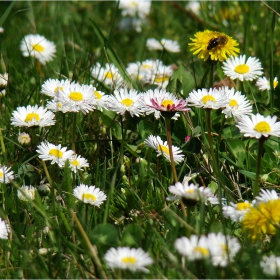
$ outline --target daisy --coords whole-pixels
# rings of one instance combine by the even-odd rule
[[[169,66],[160,65],[157,69],[157,70],[152,73],[151,81],[151,85],[152,84],[158,85],[158,89],[159,88],[165,89],[167,86],[169,82],[169,78],[171,77],[173,73],[173,69]]]
[[[277,200],[279,199],[279,195],[277,194],[275,190],[267,190],[261,189],[260,193],[255,198],[255,199],[257,203],[262,202],[267,202],[273,200]]]
[[[0,74],[0,96],[4,96],[6,93],[6,89],[8,82],[8,73],[3,73],[5,74]]]
[[[153,51],[154,50],[163,50],[163,47],[159,41],[154,38],[149,38],[148,40],[147,38],[146,46],[149,50]]]
[[[55,119],[54,121],[55,116],[54,114],[41,106],[36,105],[34,106],[29,105],[26,107],[19,107],[12,113],[11,124],[15,126],[24,127],[38,126],[43,127],[49,126],[55,124]]]
[[[107,197],[105,193],[98,188],[97,188],[94,186],[89,186],[82,184],[78,186],[73,190],[73,192],[74,196],[83,202],[87,204],[88,203],[94,206],[100,207],[99,206],[105,201]]]
[[[270,84],[270,80],[269,80],[265,77],[259,77],[255,85],[259,88],[259,90],[263,91],[265,90],[269,90],[271,89]],[[276,76],[273,81],[273,88],[275,89],[278,84],[278,80]]]
[[[23,56],[28,57],[28,56],[32,56],[36,58],[40,63],[44,65],[47,62],[52,60],[55,55],[56,50],[56,46],[53,42],[49,41],[43,36],[36,34],[37,35],[29,34],[31,35],[26,35],[22,41],[21,40],[20,48],[23,53]]]
[[[200,14],[200,2],[198,1],[189,1],[187,5],[185,7],[186,10],[189,10],[195,14],[198,15]]]
[[[8,239],[8,237],[10,230],[8,223],[0,218],[0,238],[3,239]]]
[[[142,99],[142,94],[138,94],[136,90],[132,89],[128,90],[127,88],[121,88],[118,90],[114,90],[114,94],[109,96],[108,95],[108,99],[107,106],[108,110],[116,111],[119,114],[123,115],[126,113],[124,112],[129,112],[132,117],[134,116],[134,115],[138,117],[144,113],[144,111],[143,106],[141,101]]]
[[[64,85],[63,91],[59,91],[59,95],[55,96],[54,101],[57,102],[61,102],[62,106],[64,106],[69,109],[69,111],[73,112],[77,112],[81,111],[85,114],[89,112],[90,111],[94,110],[96,104],[94,92],[96,91],[96,88],[90,85],[81,85],[77,83],[70,83]]]
[[[201,236],[199,239],[199,237],[195,235],[191,235],[190,238],[184,237],[178,238],[175,242],[174,246],[177,251],[182,255],[186,257],[187,257],[187,259],[191,261],[204,259],[209,257],[210,256],[209,251],[209,246],[208,241],[206,236]]]
[[[230,204],[230,206],[226,205],[227,206],[223,206],[223,215],[228,218],[229,218],[233,221],[242,221],[243,218],[245,214],[249,211],[252,206],[252,204],[247,201],[243,201],[245,202],[240,202],[236,204],[235,205],[232,201]]]
[[[61,144],[57,145],[47,142],[43,142],[37,147],[39,148],[35,151],[39,153],[39,159],[40,157],[43,161],[47,161],[50,160],[52,164],[56,163],[60,166],[58,167],[63,167],[65,164],[66,160],[69,160],[74,154],[73,150],[65,151],[68,149],[65,147],[61,148]]]
[[[66,79],[67,80],[49,79],[45,81],[42,86],[41,93],[42,93],[51,97],[54,97],[58,95],[59,91],[64,91],[64,87],[69,85],[71,83],[70,80]]]
[[[54,112],[61,112],[65,113],[70,112],[70,108],[67,103],[63,100],[61,101],[55,100],[57,101],[53,100],[50,100],[52,101],[48,101],[46,105],[46,108]]]
[[[161,138],[158,136],[156,136],[150,135],[144,142],[150,147],[156,150],[157,152],[157,156],[163,155],[169,162],[170,160],[169,148],[167,142],[168,141],[164,141],[164,143]],[[177,147],[172,145],[173,156],[175,163],[179,163],[183,161],[184,161],[184,155],[182,154],[182,150],[181,150]]]
[[[250,137],[259,139],[263,136],[266,137],[273,136],[280,137],[280,122],[275,122],[277,121],[277,117],[275,116],[271,117],[271,116],[264,117],[264,116],[258,113],[256,115],[252,114],[249,118],[249,116],[243,116],[238,123],[238,125],[236,125],[239,129],[242,134],[243,132],[245,137]]]
[[[119,247],[117,248],[111,248],[105,253],[104,258],[107,264],[110,268],[128,269],[132,271],[136,271],[138,270],[144,272],[148,272],[149,270],[145,268],[145,266],[150,265],[154,262],[147,252],[146,252],[141,248],[137,248]]]
[[[19,188],[17,192],[18,198],[23,201],[34,200],[35,198],[35,193],[36,189],[32,186],[23,186]]]
[[[210,88],[209,90],[205,89],[198,89],[196,92],[195,90],[190,93],[188,98],[185,100],[190,103],[187,105],[192,106],[206,108],[213,109],[217,109],[225,107],[228,102],[228,98],[226,94],[223,93],[223,90],[214,88]]]
[[[108,98],[110,96],[106,95],[105,94],[105,93],[101,91],[97,90],[96,89],[94,93],[96,105],[99,110],[102,111],[104,107],[106,110],[107,106]]]
[[[38,187],[38,192],[41,196],[45,196],[49,195],[50,191],[50,185],[49,183],[45,183],[45,184],[42,182],[40,182],[40,185]]]
[[[225,74],[225,75],[229,76],[232,80],[237,79],[238,79],[243,82],[245,80],[251,81],[255,79],[258,76],[263,74],[261,64],[258,59],[251,57],[249,57],[246,62],[246,55],[240,56],[241,57],[229,58],[228,58],[226,62],[225,61],[222,67],[222,68]]]
[[[228,87],[223,87],[224,91],[227,95],[228,101],[226,104],[226,108],[221,112],[224,113],[226,118],[229,117],[233,116],[236,122],[237,121],[243,116],[246,115],[250,115],[252,112],[252,105],[251,105],[249,100],[247,100],[246,96],[242,95],[240,91],[234,92],[234,88],[228,89]]]
[[[87,159],[84,158],[79,155],[76,155],[72,156],[69,160],[69,166],[71,170],[75,173],[78,171],[76,170],[82,170],[84,169],[82,168],[89,167],[89,163],[88,163]]]
[[[239,251],[241,247],[239,242],[236,237],[227,236],[223,235],[220,231],[218,234],[212,233],[208,234],[207,238],[208,238],[209,249],[210,253],[210,258],[213,265],[214,266],[219,266],[223,267],[227,266],[228,262],[232,262],[234,258]]]
[[[262,269],[263,273],[264,273],[267,275],[279,278],[280,276],[280,257],[278,256],[272,255],[270,256],[263,256],[261,262],[260,261],[260,266]]]
[[[175,53],[181,52],[180,51],[180,47],[177,41],[169,40],[164,38],[160,40],[160,42],[153,38],[151,38],[147,40],[146,45],[149,50],[161,50],[165,49],[170,52]]]
[[[30,135],[24,132],[22,133],[20,133],[18,137],[18,142],[22,145],[28,145],[31,141]]]
[[[120,0],[119,3],[119,8],[123,10],[122,13],[123,16],[129,15],[129,16],[133,17],[137,16],[142,19],[147,18],[145,17],[149,14],[151,5],[151,1],[149,0]]]
[[[239,44],[231,37],[223,33],[215,31],[206,30],[202,32],[198,32],[194,35],[195,39],[189,39],[194,43],[189,43],[190,51],[195,55],[199,55],[197,56],[205,61],[209,59],[216,61],[221,61],[225,60],[230,56],[236,56],[240,49],[236,48]]]
[[[1,166],[0,164],[0,183],[6,183],[6,184],[13,180],[14,178],[14,172],[9,170],[11,169],[11,167]]]

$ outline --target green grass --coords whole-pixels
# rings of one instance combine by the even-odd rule
[[[46,105],[48,97],[40,93],[43,82],[49,78],[69,78],[82,84],[90,84],[90,67],[98,62],[103,65],[107,62],[114,63],[125,76],[125,69],[128,63],[152,58],[162,60],[165,65],[177,65],[178,69],[168,87],[173,93],[185,98],[194,88],[199,88],[206,65],[189,51],[188,43],[196,32],[208,29],[224,32],[239,41],[240,53],[259,58],[266,76],[277,76],[280,70],[279,17],[259,1],[233,1],[202,2],[198,20],[190,16],[185,7],[188,1],[152,1],[151,11],[141,33],[131,30],[120,30],[118,26],[122,17],[115,1],[66,1],[14,2],[0,2],[0,23],[4,28],[4,33],[0,33],[0,73],[9,72],[9,81],[5,96],[0,98],[0,128],[4,137],[0,150],[0,164],[11,167],[17,177],[9,184],[0,184],[1,190],[0,202],[7,207],[0,207],[0,218],[10,221],[11,233],[8,240],[0,240],[0,278],[154,278],[266,278],[259,265],[262,255],[279,254],[279,228],[271,239],[264,238],[255,243],[247,239],[239,224],[223,218],[220,206],[197,205],[187,218],[182,213],[180,203],[166,202],[165,198],[169,195],[168,188],[173,182],[170,163],[161,158],[157,158],[155,152],[142,144],[150,134],[159,135],[166,140],[164,118],[157,120],[152,116],[125,119],[108,111],[95,111],[85,115],[81,113],[76,114],[75,147],[77,153],[88,159],[90,166],[86,170],[75,175],[66,167],[61,169],[56,165],[46,164],[52,183],[52,193],[44,198],[37,193],[34,201],[20,201],[16,192],[23,184],[37,187],[46,175],[42,164],[37,155],[37,145],[43,140],[71,148],[73,114],[56,113],[56,125],[52,127],[27,129],[12,126],[10,119],[13,111],[19,106],[36,105]],[[216,148],[219,168],[224,167],[218,173],[223,195],[228,201],[252,200],[252,189],[256,175],[257,140],[243,137],[235,126],[234,119],[226,119],[221,138],[220,149]],[[217,192],[217,180],[211,172],[212,165],[204,159],[210,155],[204,111],[194,108],[190,114],[192,130],[183,114],[172,126],[173,145],[181,147],[186,157],[185,162],[176,166],[179,181],[191,173],[200,173],[191,182],[209,187]],[[238,237],[242,247],[234,261],[224,268],[213,267],[210,262],[191,262],[182,258],[174,247],[175,239],[186,235],[188,224],[200,234],[216,233],[220,232]],[[154,261],[148,273],[112,270],[107,267],[103,257],[109,248],[118,246],[141,247],[150,254]],[[22,56],[19,45],[26,34],[40,34],[56,44],[56,58],[39,69],[34,58]],[[279,159],[273,153],[280,150],[280,140],[273,136],[265,142],[260,173],[262,177],[260,188],[278,189],[280,184]],[[258,91],[254,82],[243,82],[243,92],[252,103],[255,113],[280,116],[279,86],[271,93]],[[106,202],[98,209],[77,201],[73,195],[73,189],[81,183],[97,186],[109,196]],[[166,38],[177,40],[182,48],[179,54],[149,51],[145,45],[148,38]],[[17,140],[18,132],[36,133],[36,139],[30,146],[21,146]],[[219,134],[222,119],[221,110],[212,111],[212,133]],[[214,70],[214,82],[218,82],[225,78],[219,63]],[[279,13],[280,4],[275,1],[266,3]],[[135,82],[133,87],[140,92],[149,89]],[[108,95],[114,91],[103,85],[99,85]],[[188,134],[193,138],[186,144],[184,140]],[[42,247],[48,250],[45,254],[41,254]],[[132,217],[131,212],[136,210],[138,214]],[[50,232],[44,233],[46,226]],[[215,135],[214,145],[218,144]]]

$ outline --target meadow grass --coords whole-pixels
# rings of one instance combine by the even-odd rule
[[[86,85],[92,84],[91,67],[98,62],[102,65],[113,63],[118,69],[125,81],[139,93],[158,87],[134,81],[125,71],[128,63],[150,59],[160,59],[164,65],[171,65],[175,70],[166,89],[181,98],[187,98],[191,91],[223,84],[233,86],[248,98],[253,106],[253,113],[280,117],[279,86],[270,91],[259,91],[254,82],[227,81],[220,62],[214,66],[212,80],[202,78],[208,65],[191,52],[188,45],[196,32],[208,29],[222,32],[238,41],[241,54],[258,58],[263,66],[264,76],[274,78],[280,71],[279,20],[280,2],[267,0],[266,5],[260,1],[201,1],[198,15],[185,8],[189,1],[152,1],[150,13],[142,24],[142,31],[138,32],[128,24],[121,28],[122,15],[116,1],[5,1],[0,3],[0,25],[5,29],[0,35],[0,73],[10,73],[5,96],[0,96],[0,165],[12,168],[15,177],[9,184],[0,183],[1,190],[0,199],[0,217],[7,222],[11,230],[8,239],[0,239],[0,278],[117,278],[121,279],[142,278],[164,279],[169,278],[270,278],[261,270],[260,263],[263,256],[273,254],[280,257],[279,230],[279,220],[271,225],[275,230],[253,241],[242,228],[242,223],[232,221],[222,215],[222,202],[228,205],[246,200],[251,201],[255,198],[254,185],[261,189],[278,190],[280,183],[279,154],[280,142],[278,137],[270,137],[265,142],[258,160],[258,139],[245,137],[239,131],[233,118],[224,119],[220,109],[210,111],[211,133],[207,132],[205,109],[192,107],[191,112],[181,114],[177,121],[171,121],[172,143],[182,149],[185,159],[175,166],[179,182],[183,181],[185,175],[191,177],[190,182],[211,189],[219,199],[218,206],[201,202],[185,208],[183,202],[165,200],[170,194],[167,188],[175,183],[170,163],[144,144],[149,135],[158,135],[166,141],[166,129],[164,117],[157,119],[152,115],[133,117],[129,114],[121,115],[109,110],[95,110],[88,113],[55,113],[56,122],[54,126],[29,128],[12,126],[11,121],[12,113],[20,106],[34,105],[45,106],[50,98],[41,93],[42,85],[47,79],[66,79]],[[241,247],[234,259],[225,266],[215,266],[209,259],[191,261],[181,256],[173,246],[176,239],[193,234],[199,236],[218,232],[237,237]],[[105,262],[104,255],[111,247],[141,248],[149,254],[155,263],[148,266],[149,272],[112,269]],[[90,166],[76,173],[70,171],[68,162],[62,167],[40,159],[36,150],[42,140],[71,149],[88,160]],[[31,56],[24,57],[20,49],[20,41],[28,34],[39,34],[56,44],[56,57],[44,65]],[[99,208],[84,203],[73,196],[73,191],[79,184],[94,185],[107,194],[107,198]],[[178,41],[181,48],[179,54],[165,51],[149,51],[145,45],[148,38],[167,38]],[[34,199],[21,200],[17,193],[22,185],[36,187]],[[94,86],[110,96],[115,89],[95,79]],[[18,141],[19,132],[28,132],[32,139],[29,145],[21,145]],[[50,192],[43,197],[37,189],[41,181],[50,184]],[[185,136],[190,136],[190,140],[186,143]],[[257,168],[261,159],[260,172]]]

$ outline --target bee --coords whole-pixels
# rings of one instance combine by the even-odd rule
[[[207,48],[207,50],[210,50],[218,46],[219,45],[225,45],[228,41],[227,37],[225,36],[219,36],[216,38],[212,38],[209,42]]]

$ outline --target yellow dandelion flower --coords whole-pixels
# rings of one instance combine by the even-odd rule
[[[274,235],[276,233],[276,229],[279,225],[280,219],[280,199],[275,200],[271,200],[267,202],[262,202],[254,207],[253,207],[246,213],[242,222],[243,229],[248,232],[249,237],[254,240],[260,238],[262,234]]]
[[[198,54],[198,57],[206,61],[210,58],[210,60],[221,61],[226,60],[230,56],[236,56],[240,52],[239,48],[236,48],[239,44],[231,37],[223,33],[215,31],[206,30],[202,32],[198,32],[194,35],[195,39],[189,39],[194,43],[189,43],[190,50],[194,55]]]

